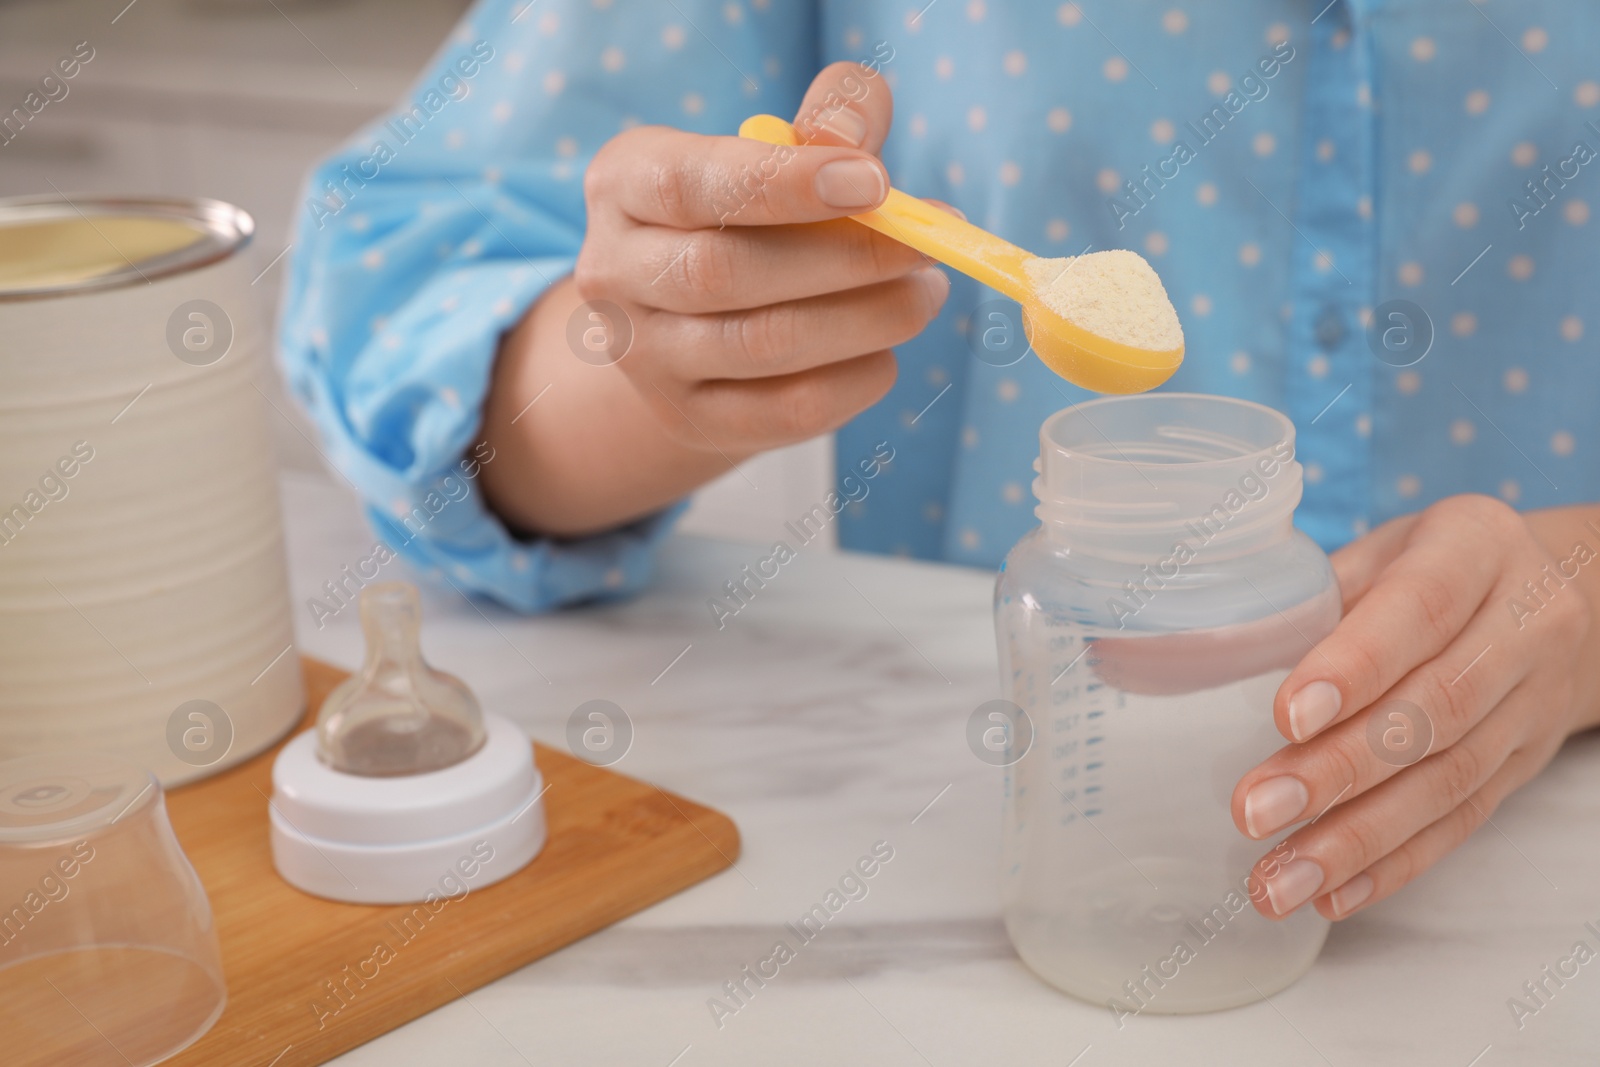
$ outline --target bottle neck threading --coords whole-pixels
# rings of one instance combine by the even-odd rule
[[[1073,552],[1117,562],[1153,563],[1176,555],[1179,565],[1193,558],[1218,560],[1251,554],[1286,540],[1293,532],[1293,514],[1303,492],[1303,471],[1294,457],[1295,428],[1280,412],[1247,401],[1197,394],[1160,393],[1098,399],[1057,412],[1040,427],[1041,450],[1033,486],[1046,536]]]

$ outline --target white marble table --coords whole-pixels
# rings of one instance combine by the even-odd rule
[[[745,847],[735,868],[341,1057],[344,1067],[575,1065],[1051,1065],[1542,1065],[1600,1063],[1600,960],[1585,966],[1518,1032],[1506,1001],[1583,939],[1600,951],[1600,861],[1600,735],[1580,739],[1459,851],[1405,892],[1333,930],[1321,959],[1303,980],[1266,1003],[1202,1017],[1138,1016],[1119,1031],[1109,1011],[1061,996],[1035,979],[1012,954],[998,917],[999,772],[978,762],[964,745],[965,717],[996,690],[988,573],[848,554],[802,553],[719,633],[705,601],[761,551],[749,546],[681,537],[666,549],[654,591],[632,603],[529,619],[441,591],[425,591],[425,648],[431,661],[468,679],[489,709],[514,718],[545,743],[562,746],[568,714],[585,699],[610,698],[631,714],[637,738],[618,768],[715,806],[737,820]],[[284,483],[301,651],[347,666],[358,662],[362,642],[353,611],[317,630],[304,601],[373,544],[346,490],[305,475]],[[719,1030],[707,1005],[880,839],[895,849],[862,900],[851,904]]]

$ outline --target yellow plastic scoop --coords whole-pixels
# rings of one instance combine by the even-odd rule
[[[891,189],[884,204],[876,210],[851,217],[856,221],[905,244],[1007,295],[1023,306],[1026,332],[1034,353],[1057,374],[1082,387],[1104,393],[1136,393],[1153,389],[1169,379],[1182,362],[1184,347],[1159,352],[1109,340],[1078,325],[1046,304],[1027,267],[1040,258],[970,223],[896,189]],[[755,115],[740,125],[740,136],[770,144],[794,146],[800,144],[792,124],[772,115]]]

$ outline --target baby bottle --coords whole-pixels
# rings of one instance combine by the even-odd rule
[[[1273,724],[1272,697],[1290,669],[1339,622],[1340,596],[1328,559],[1291,521],[1303,488],[1291,421],[1267,407],[1224,397],[1167,393],[1097,399],[1059,412],[1043,422],[1035,491],[1040,525],[1010,550],[996,586],[996,624],[1003,693],[1026,713],[1032,736],[1025,752],[1010,752],[1004,834],[1003,898],[1006,929],[1021,958],[1047,982],[1119,1015],[1209,1011],[1244,1004],[1285,988],[1311,966],[1329,926],[1310,906],[1278,922],[1256,913],[1274,864],[1251,869],[1288,834],[1253,842],[1238,832],[1230,815],[1230,797],[1241,775],[1286,743]]]

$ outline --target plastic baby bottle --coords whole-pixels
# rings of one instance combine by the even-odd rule
[[[1035,489],[1041,525],[1011,549],[996,586],[996,625],[1004,696],[1027,712],[1032,743],[1008,771],[1002,897],[1008,934],[1024,962],[1055,987],[1125,1015],[1218,1010],[1269,996],[1299,978],[1319,953],[1329,924],[1308,906],[1279,922],[1255,911],[1272,868],[1251,869],[1286,836],[1251,842],[1232,823],[1229,797],[1242,774],[1286,743],[1272,723],[1272,698],[1291,667],[1339,622],[1338,586],[1324,552],[1291,524],[1303,488],[1291,421],[1269,408],[1236,399],[1173,393],[1105,398],[1060,411],[1043,423]]]

